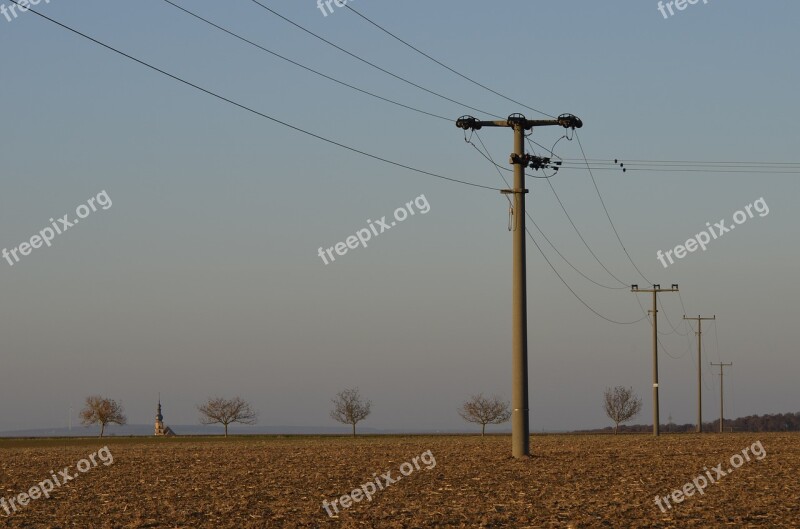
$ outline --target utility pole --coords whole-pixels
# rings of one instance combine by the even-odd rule
[[[687,318],[684,314],[683,319],[686,320],[696,320],[698,323],[698,330],[696,334],[698,338],[698,367],[697,380],[698,384],[697,419],[696,433],[702,433],[702,376],[701,359],[702,337],[702,320],[716,320],[715,314],[713,317],[702,317],[699,315],[695,318]]]
[[[724,367],[734,365],[731,363],[716,363],[716,364],[712,362],[711,365],[720,367],[720,414],[719,429],[719,433],[723,433],[724,403],[723,381]]]
[[[481,121],[471,116],[463,116],[456,121],[456,126],[464,130],[478,130],[484,127],[504,127],[513,129],[514,134],[513,151],[509,160],[514,169],[514,188],[500,191],[504,194],[513,196],[513,220],[512,343],[512,454],[516,459],[530,456],[530,440],[528,394],[526,265],[525,195],[528,191],[525,187],[525,169],[529,166],[536,169],[550,166],[550,159],[525,154],[525,132],[535,127],[548,126],[558,126],[575,129],[582,127],[582,121],[573,115],[563,114],[554,120],[527,120],[523,114],[511,114],[506,120],[494,121]]]
[[[653,330],[653,336],[652,340],[653,344],[653,436],[660,436],[659,409],[659,394],[658,371],[658,345],[657,322],[657,294],[661,292],[678,292],[678,284],[672,284],[670,289],[662,289],[660,284],[654,284],[652,289],[639,289],[638,285],[635,284],[631,286],[631,292],[638,293],[644,292],[653,294],[652,299],[652,311],[647,311],[653,315],[653,320],[652,324]]]

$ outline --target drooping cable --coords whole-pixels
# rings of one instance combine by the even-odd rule
[[[417,173],[456,183],[473,187],[496,191],[501,191],[498,188],[461,180],[441,175],[387,159],[355,148],[306,130],[271,116],[218,94],[157,67],[115,48],[39,12],[28,6],[27,10],[46,20],[107,49],[137,63],[172,79],[246,111],[316,139],[375,160],[379,161]],[[16,0],[10,0],[13,4],[22,5]]]
[[[388,70],[346,49],[319,35],[279,13],[257,0],[250,1],[299,29],[359,61],[392,77],[411,86],[450,102],[486,115],[501,119],[505,119],[504,117],[476,108],[451,98],[418,84]]]
[[[385,33],[411,49],[449,71],[473,84],[482,88],[506,100],[555,120],[556,116],[551,115],[513,99],[467,76],[445,64],[406,41],[356,10],[351,5],[347,4],[346,7],[351,11],[366,21]]]

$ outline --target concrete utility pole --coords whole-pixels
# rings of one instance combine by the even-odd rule
[[[550,160],[525,153],[524,143],[526,131],[536,127],[555,125],[574,129],[582,127],[582,121],[573,115],[563,114],[554,120],[528,120],[521,114],[512,114],[506,120],[496,121],[481,121],[471,116],[463,116],[457,120],[456,126],[464,130],[478,130],[484,127],[501,127],[512,128],[514,132],[514,151],[511,155],[510,162],[514,168],[514,189],[502,190],[502,194],[513,194],[513,232],[512,355],[512,454],[515,459],[530,456],[530,441],[528,395],[527,332],[525,196],[528,191],[525,187],[525,169],[530,166],[535,169],[549,167]]]
[[[720,412],[719,429],[719,433],[723,433],[724,403],[723,381],[724,367],[734,365],[731,363],[716,363],[716,364],[712,362],[711,365],[720,367]]]
[[[653,419],[653,436],[660,436],[659,409],[659,394],[658,371],[658,345],[657,322],[657,294],[661,292],[678,292],[678,284],[672,284],[670,289],[662,289],[660,284],[654,284],[652,289],[639,289],[638,285],[631,285],[631,291],[635,293],[640,293],[645,292],[653,294],[652,301],[652,311],[647,311],[653,315],[653,320],[652,324],[653,330]]]
[[[702,433],[702,371],[701,364],[702,332],[702,320],[716,320],[715,315],[712,317],[702,317],[699,315],[695,318],[687,318],[684,314],[683,319],[686,320],[696,320],[698,323],[698,330],[696,334],[698,338],[698,372],[697,377],[698,387],[697,418],[696,433]]]

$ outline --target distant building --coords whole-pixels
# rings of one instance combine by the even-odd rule
[[[176,434],[169,427],[165,427],[163,421],[162,408],[159,395],[158,405],[156,418],[155,425],[155,429],[154,436],[173,436]]]

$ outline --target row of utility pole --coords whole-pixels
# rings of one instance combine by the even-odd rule
[[[654,284],[652,289],[641,289],[636,285],[632,285],[631,291],[635,293],[652,293],[652,309],[647,312],[652,315],[653,377],[653,436],[660,436],[659,402],[658,357],[658,321],[657,294],[664,292],[679,292],[679,285],[673,283],[669,289],[663,288],[658,284]],[[694,320],[698,322],[697,339],[697,421],[695,429],[696,433],[702,433],[702,321],[711,320],[716,320],[716,316],[708,317],[699,316],[690,318],[684,315],[682,320]],[[720,366],[720,409],[719,432],[723,434],[724,412],[723,367],[732,366],[732,363],[712,363],[711,366]]]
[[[470,116],[463,116],[456,121],[456,126],[464,130],[478,130],[484,127],[498,127],[511,128],[514,134],[513,149],[510,159],[514,174],[514,188],[501,190],[504,195],[513,195],[512,206],[513,224],[512,311],[512,454],[516,459],[530,456],[530,433],[528,399],[527,315],[525,197],[529,190],[525,186],[525,168],[537,169],[551,167],[551,160],[525,153],[525,132],[541,126],[558,126],[574,130],[583,126],[582,121],[574,115],[564,114],[553,120],[527,120],[523,114],[512,114],[506,120],[482,121]],[[653,434],[657,437],[660,433],[659,420],[657,306],[657,294],[661,292],[678,292],[678,285],[674,283],[668,290],[656,285],[651,289],[639,289],[637,285],[632,285],[631,291],[637,293],[647,292],[653,294],[652,308],[653,346]],[[698,327],[698,416],[697,432],[702,432],[702,410],[701,393],[702,373],[700,369],[701,327]],[[720,410],[720,431],[722,431],[722,400]],[[687,318],[683,319],[697,319],[700,326],[702,320],[716,318]],[[728,364],[715,364],[720,366],[722,378],[722,368]],[[722,399],[722,382],[720,382],[721,398]]]

